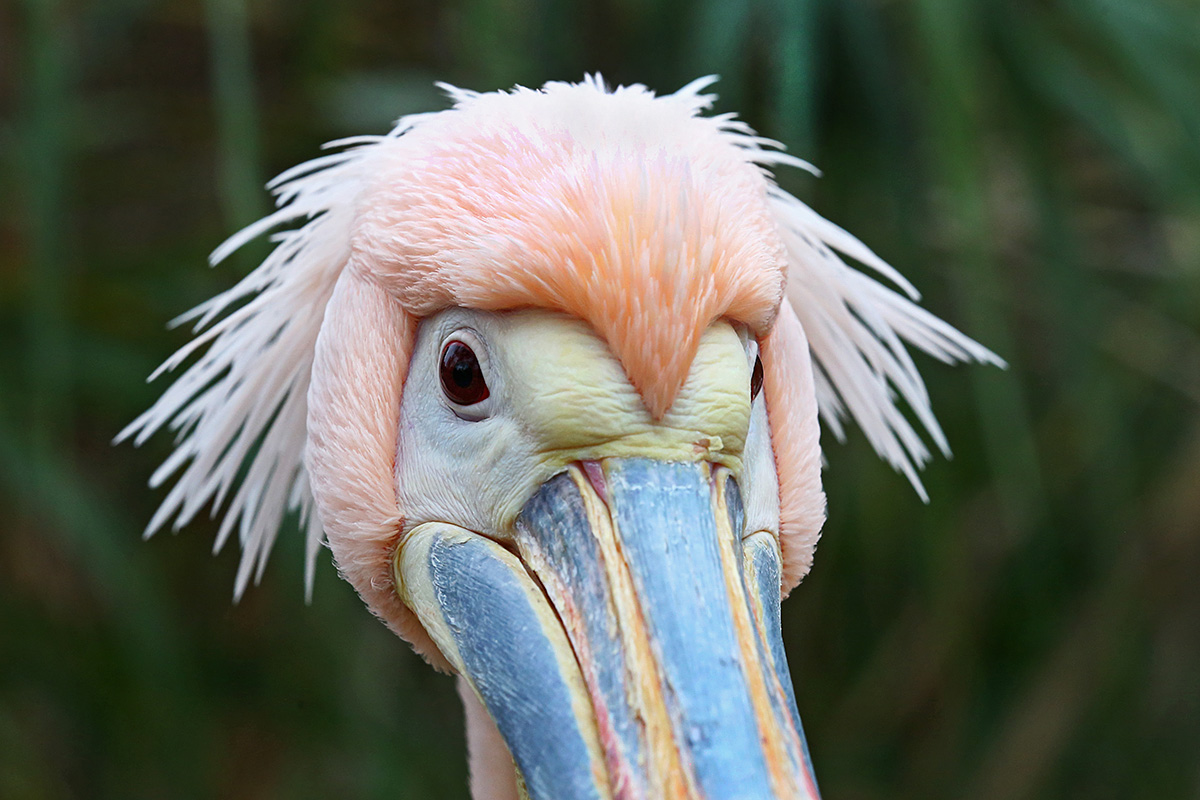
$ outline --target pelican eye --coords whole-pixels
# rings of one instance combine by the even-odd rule
[[[490,393],[486,383],[477,357],[469,346],[459,340],[450,340],[443,348],[440,361],[440,379],[444,394],[451,402],[463,406],[471,406],[488,398]]]
[[[761,357],[756,356],[756,358],[751,377],[750,384],[750,394],[751,402],[753,402],[761,391],[764,377],[764,372]]]

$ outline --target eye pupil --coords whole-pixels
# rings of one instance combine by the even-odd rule
[[[750,384],[750,391],[751,403],[755,400],[762,388],[764,376],[763,366],[760,357],[756,357],[756,359],[752,373]]]
[[[459,388],[466,388],[470,386],[475,375],[475,371],[472,367],[471,363],[464,361],[460,361],[452,366],[452,371],[453,381]]]
[[[440,378],[444,393],[453,403],[464,406],[474,405],[486,399],[490,393],[483,376],[477,357],[469,346],[460,341],[455,340],[445,344],[440,361]]]

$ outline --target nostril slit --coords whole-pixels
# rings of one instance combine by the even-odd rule
[[[739,541],[750,532],[745,530],[745,512],[740,487],[737,481],[727,469],[723,468],[714,473],[714,483],[719,482],[723,491],[727,513],[732,530]]]

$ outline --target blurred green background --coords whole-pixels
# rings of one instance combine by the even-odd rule
[[[383,132],[399,114],[443,107],[434,79],[483,90],[581,77],[585,70],[670,92],[700,74],[721,73],[719,110],[732,110],[825,170],[823,179],[785,173],[780,182],[863,239],[924,289],[927,306],[992,347],[1012,364],[1008,371],[921,363],[956,456],[927,469],[928,506],[852,432],[847,445],[827,442],[829,519],[812,574],[785,605],[786,641],[825,798],[1198,798],[1200,787],[1200,7],[1184,0],[747,0],[676,2],[217,0],[4,0],[0,23],[0,798],[466,798],[461,716],[454,690],[365,612],[324,556],[311,607],[304,602],[299,536],[283,535],[262,585],[231,605],[236,552],[209,556],[215,526],[206,520],[144,544],[139,535],[161,496],[144,484],[171,444],[163,435],[141,450],[109,442],[163,388],[143,378],[188,336],[164,323],[247,272],[262,249],[210,271],[206,252],[269,206],[262,183],[340,135]]]

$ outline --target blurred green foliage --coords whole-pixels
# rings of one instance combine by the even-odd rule
[[[449,679],[434,674],[368,615],[326,562],[319,571],[313,605],[304,605],[299,537],[284,536],[262,586],[231,606],[235,552],[210,558],[211,522],[143,543],[138,535],[160,496],[143,485],[171,443],[111,449],[110,438],[160,391],[142,378],[188,335],[163,329],[167,320],[236,280],[252,259],[204,270],[207,251],[267,207],[262,183],[333,137],[384,130],[400,114],[444,106],[435,78],[481,90],[582,76],[584,70],[670,92],[700,74],[721,73],[719,110],[732,110],[824,169],[825,179],[783,174],[781,182],[870,244],[926,290],[926,304],[1005,356],[1009,371],[921,364],[957,457],[927,469],[928,507],[853,434],[845,446],[827,442],[829,519],[813,573],[785,606],[786,637],[819,777],[827,798],[1200,798],[1200,194],[1200,7],[1188,0],[728,0],[570,3],[562,0],[159,2],[152,0],[25,0],[0,5],[0,798],[466,797],[460,713]]]

